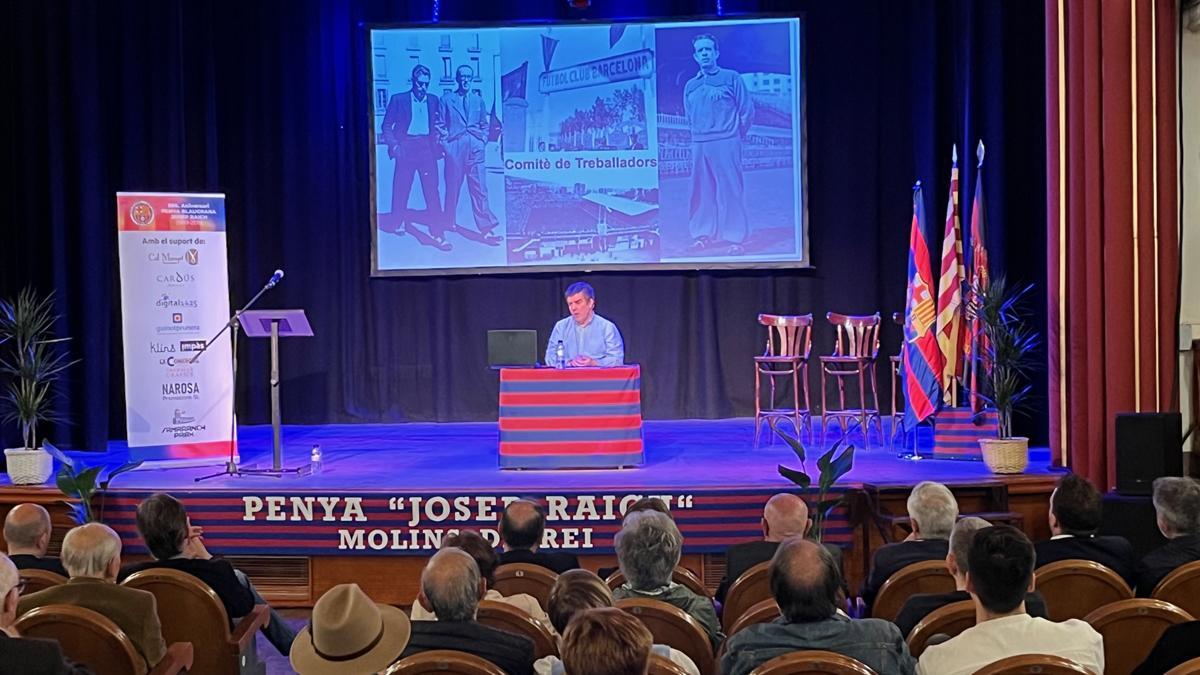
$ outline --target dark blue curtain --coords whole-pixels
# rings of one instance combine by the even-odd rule
[[[52,436],[64,444],[96,449],[125,432],[114,192],[121,190],[226,192],[232,304],[238,306],[279,266],[288,276],[261,306],[307,308],[318,337],[287,342],[283,350],[283,409],[286,422],[303,423],[494,419],[497,384],[485,365],[485,329],[531,327],[545,331],[565,312],[560,291],[577,275],[371,279],[366,24],[417,21],[557,20],[713,15],[717,1],[596,2],[581,13],[559,0],[492,2],[457,0],[236,2],[232,0],[14,0],[0,28],[0,87],[9,97],[0,110],[0,133],[7,178],[0,196],[0,294],[10,295],[26,284],[57,291],[62,332],[73,337],[72,352],[82,360],[65,383],[61,407],[74,423]],[[616,321],[625,335],[628,359],[643,364],[645,413],[652,418],[727,417],[753,411],[751,356],[762,348],[756,313],[890,312],[903,308],[912,182],[924,181],[932,249],[939,254],[952,143],[960,144],[964,211],[968,212],[977,138],[989,145],[985,176],[993,264],[1014,279],[1045,283],[1043,10],[1037,0],[811,2],[722,0],[723,13],[770,12],[805,16],[810,270],[592,274],[600,312]],[[243,342],[240,386],[242,422],[267,421],[267,345]],[[1046,414],[1039,410],[1024,425],[1036,443],[1045,438]],[[887,326],[883,351],[896,352],[900,330]],[[815,350],[828,350],[832,331],[821,322]],[[882,400],[891,388],[881,367]]]

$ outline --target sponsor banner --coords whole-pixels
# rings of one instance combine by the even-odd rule
[[[302,492],[253,490],[173,492],[185,504],[192,523],[203,527],[206,547],[214,553],[233,555],[418,555],[429,556],[438,550],[444,537],[461,529],[475,529],[495,545],[499,545],[498,524],[505,504],[520,498],[537,497],[544,503],[547,519],[541,548],[585,554],[614,554],[613,539],[629,506],[644,496],[656,496],[668,504],[684,538],[685,553],[723,552],[731,544],[760,539],[763,506],[775,492],[754,489],[685,491],[647,489],[639,491],[564,492],[521,496],[502,492],[430,493],[355,491]],[[151,492],[121,490],[108,493],[105,519],[122,537],[126,552],[146,552],[136,529],[136,507]],[[836,508],[825,522],[824,541],[848,548],[853,544],[854,532],[846,505]],[[827,496],[832,499],[848,495],[847,491],[836,487]]]
[[[228,453],[232,427],[232,383],[230,343],[227,334],[192,361],[229,317],[224,195],[180,193],[117,193],[117,219],[120,261],[128,442],[132,459],[153,460],[224,458]]]

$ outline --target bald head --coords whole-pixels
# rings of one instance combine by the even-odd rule
[[[770,568],[770,583],[773,594],[785,618],[796,623],[827,619],[837,611],[838,593],[841,583],[840,572],[832,555],[824,546],[795,535],[781,542],[772,560]]]
[[[45,555],[49,542],[51,530],[51,519],[46,509],[39,505],[30,503],[22,503],[10,510],[4,522],[4,535],[10,555],[21,554],[33,555],[39,557]]]
[[[85,577],[115,580],[120,567],[121,542],[119,536],[109,527],[100,523],[90,523],[77,527],[68,532],[63,542],[61,561],[71,577]]]
[[[504,510],[500,525],[500,536],[507,550],[534,550],[540,544],[545,526],[545,517],[544,513],[539,505],[529,500],[517,500],[506,506]]]
[[[763,521],[764,537],[766,541],[779,542],[791,536],[803,536],[807,534],[809,525],[807,504],[800,497],[787,493],[779,493],[769,499],[764,508]]]
[[[447,548],[441,550],[430,559],[421,575],[421,593],[429,609],[442,621],[469,621],[474,620],[479,600],[483,593],[478,565],[468,553],[458,548]]]

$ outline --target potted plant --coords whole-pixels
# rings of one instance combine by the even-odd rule
[[[51,476],[53,459],[41,446],[39,428],[42,423],[63,421],[53,409],[53,385],[63,372],[76,362],[70,360],[62,344],[70,338],[53,338],[53,327],[59,316],[53,312],[53,294],[41,296],[32,288],[26,288],[13,300],[0,300],[0,372],[10,378],[3,393],[4,423],[16,422],[20,430],[24,446],[5,450],[9,476],[13,484],[41,484]]]
[[[809,507],[813,523],[811,532],[813,539],[818,542],[822,542],[825,523],[832,512],[844,503],[844,495],[833,498],[828,498],[828,493],[835,483],[853,468],[854,446],[848,445],[842,450],[843,440],[839,439],[833,446],[818,459],[819,475],[816,484],[815,502]],[[800,461],[800,470],[779,464],[777,468],[780,475],[796,484],[804,494],[810,493],[814,487],[812,477],[808,474],[806,464],[807,450],[798,437],[793,437],[777,426],[773,418],[770,422],[771,429],[786,442]]]
[[[1040,342],[1040,335],[1028,322],[1027,298],[1033,286],[1010,287],[1002,275],[973,288],[968,306],[969,317],[978,320],[981,326],[983,342],[979,349],[984,376],[982,385],[976,393],[997,413],[997,438],[979,438],[984,462],[995,473],[1009,474],[1023,472],[1028,464],[1028,438],[1014,436],[1012,431],[1013,413],[1022,411],[1032,391],[1031,372],[1038,366],[1037,353]]]

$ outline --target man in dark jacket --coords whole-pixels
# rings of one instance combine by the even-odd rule
[[[538,565],[559,573],[572,569],[576,569],[580,566],[576,555],[563,552],[539,552],[538,548],[542,541],[545,528],[545,515],[540,506],[530,500],[518,500],[506,505],[498,528],[503,548],[499,561],[501,565],[512,563],[525,563]]]
[[[1200,559],[1200,480],[1183,477],[1160,477],[1153,482],[1153,502],[1157,516],[1157,524],[1168,543],[1146,555],[1136,566],[1137,595],[1148,598],[1162,579],[1180,566]]]
[[[948,555],[948,539],[958,515],[958,505],[952,492],[944,485],[931,481],[924,481],[915,486],[911,492],[906,505],[912,527],[912,534],[903,541],[885,545],[875,553],[868,577],[862,588],[861,596],[869,607],[873,604],[876,594],[889,577],[910,564],[930,560],[942,560]]]
[[[18,569],[6,555],[0,553],[0,675],[91,675],[91,671],[84,667],[75,665],[65,660],[57,642],[50,640],[22,638],[14,625],[16,620],[18,603],[22,586]]]
[[[431,650],[452,650],[466,652],[491,661],[511,675],[529,675],[533,673],[534,652],[532,643],[529,639],[480,624],[475,620],[479,602],[486,591],[475,560],[460,548],[447,548],[441,550],[430,559],[421,575],[421,587],[417,600],[424,608],[437,616],[438,621],[412,621],[410,641],[399,658]]]
[[[214,557],[204,545],[202,528],[192,526],[182,503],[166,493],[156,493],[139,504],[136,514],[136,523],[139,533],[155,560],[126,567],[120,572],[122,580],[139,571],[147,569],[170,568],[188,573],[208,585],[222,602],[231,621],[248,614],[256,604],[268,604],[257,593],[247,577],[226,560]],[[262,628],[262,632],[280,653],[287,657],[296,632],[272,608],[268,624]]]
[[[1133,571],[1134,567],[1132,547],[1126,538],[1118,536],[1097,536],[1096,531],[1100,528],[1102,513],[1102,496],[1086,478],[1070,473],[1061,478],[1051,496],[1048,519],[1052,538],[1035,544],[1036,560],[1038,567],[1054,562],[1070,559],[1088,560],[1104,565],[1118,574],[1132,587],[1135,582]]]

